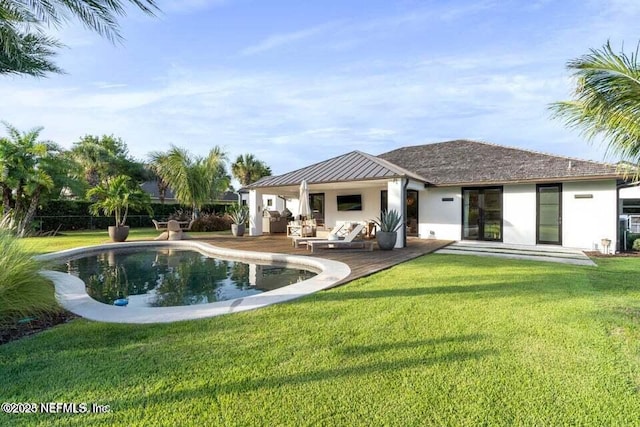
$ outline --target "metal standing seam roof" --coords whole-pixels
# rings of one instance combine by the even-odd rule
[[[353,151],[346,154],[323,161],[291,172],[276,176],[265,177],[245,188],[257,188],[298,185],[302,180],[306,180],[309,184],[356,181],[403,177],[408,177],[423,182],[427,182],[424,178],[386,160],[358,151]]]

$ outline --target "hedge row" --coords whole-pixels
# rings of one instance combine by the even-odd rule
[[[94,216],[89,213],[91,202],[85,201],[63,200],[49,201],[46,206],[41,207],[38,211],[35,218],[35,230],[44,232],[54,230],[66,231],[73,230],[82,230],[105,229],[114,223],[114,217]],[[153,227],[152,219],[165,221],[182,209],[181,205],[152,203],[153,215],[149,216],[146,211],[137,211],[131,210],[128,215],[127,224],[133,227]],[[216,213],[221,214],[225,211],[226,205],[218,204],[211,204],[203,206],[202,213]]]

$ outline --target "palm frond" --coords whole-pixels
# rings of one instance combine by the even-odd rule
[[[602,137],[607,143],[607,154],[618,155],[626,159],[637,160],[640,156],[640,66],[638,62],[638,51],[629,55],[614,52],[611,46],[608,42],[601,50],[593,50],[587,55],[569,62],[567,67],[573,71],[576,84],[572,101],[555,102],[550,107],[553,117],[561,120],[570,128],[578,130],[587,140],[592,141],[597,137]]]

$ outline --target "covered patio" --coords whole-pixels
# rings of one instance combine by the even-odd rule
[[[366,224],[379,217],[382,210],[394,210],[399,213],[404,224],[410,224],[407,208],[407,191],[422,191],[429,184],[421,177],[382,159],[359,151],[354,151],[283,175],[266,177],[248,186],[244,190],[248,192],[247,203],[250,211],[249,232],[250,236],[260,236],[264,233],[262,219],[266,211],[280,211],[280,206],[269,201],[274,196],[279,200],[286,201],[286,207],[294,216],[294,220],[316,219],[326,231],[342,223],[352,224],[357,223]],[[308,186],[309,200],[311,207],[311,215],[300,218],[300,186],[304,181]],[[402,248],[406,246],[407,230],[403,226],[398,232],[395,248]]]

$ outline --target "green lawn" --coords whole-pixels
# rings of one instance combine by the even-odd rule
[[[28,251],[34,254],[53,252],[83,246],[88,246],[102,244],[111,242],[106,230],[98,230],[94,231],[78,231],[64,232],[60,235],[53,237],[32,237],[20,240],[21,242]],[[131,228],[127,241],[144,240],[150,240],[159,236],[162,233],[154,228]],[[199,237],[210,236],[216,234],[230,234],[230,230],[223,232],[188,232],[191,237]]]
[[[429,255],[330,291],[256,311],[168,325],[111,325],[79,320],[0,347],[0,401],[27,402],[86,402],[110,405],[111,413],[96,415],[0,415],[0,425],[22,424],[37,425],[266,425],[637,425],[640,421],[640,259],[600,259],[598,268],[453,255]]]

